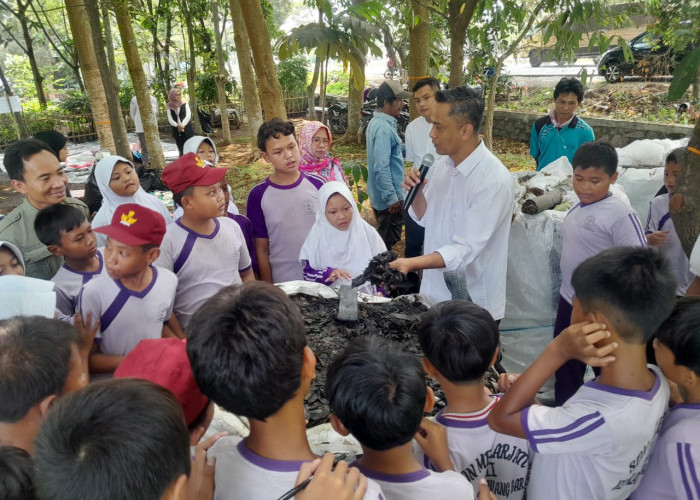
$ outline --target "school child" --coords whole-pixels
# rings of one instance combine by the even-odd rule
[[[322,186],[319,191],[320,205],[316,220],[303,245],[299,257],[304,265],[304,280],[326,283],[340,279],[350,279],[361,274],[373,257],[387,250],[385,244],[375,229],[362,218],[350,191],[343,182],[331,181]],[[376,290],[368,292],[374,294]]]
[[[38,430],[56,399],[61,395],[84,386],[87,382],[81,361],[81,352],[83,341],[77,331],[70,325],[64,322],[38,316],[16,317],[0,321],[0,402],[0,446],[14,446],[33,454],[34,442]]]
[[[580,263],[604,250],[618,246],[646,246],[643,228],[636,212],[627,204],[612,196],[609,186],[617,181],[617,153],[610,144],[602,141],[582,143],[573,158],[573,188],[580,200],[566,215],[562,228],[562,248],[560,264],[562,275],[562,282],[553,335],[555,337],[570,325],[574,292],[571,280],[573,272]],[[586,366],[573,358],[557,370],[555,378],[555,398],[557,405],[562,405],[582,384]]]
[[[300,467],[316,458],[308,443],[304,417],[304,399],[315,376],[316,359],[306,343],[304,321],[297,307],[281,289],[263,282],[254,282],[224,288],[211,298],[195,313],[188,327],[187,351],[195,379],[203,393],[228,412],[247,417],[251,426],[248,438],[222,437],[209,451],[207,456],[216,458],[215,500],[267,500],[277,498],[293,487]],[[377,499],[380,492],[371,482],[364,499]]]
[[[418,337],[424,355],[423,366],[427,375],[439,382],[445,393],[447,404],[436,416],[435,421],[446,429],[449,456],[455,469],[471,482],[475,496],[478,492],[480,478],[486,478],[490,489],[501,500],[522,499],[525,492],[530,461],[528,442],[523,439],[495,432],[487,424],[488,413],[497,405],[502,395],[489,395],[484,390],[485,372],[495,363],[498,353],[499,337],[498,328],[490,313],[478,305],[465,301],[451,300],[435,305],[424,314],[418,327]],[[426,419],[422,426],[424,433],[417,434],[416,439],[425,449],[417,450],[416,458],[427,467],[435,465],[431,462],[434,451],[429,447],[433,432],[444,432],[435,428],[436,424]]]
[[[37,500],[33,479],[33,464],[30,455],[24,450],[11,446],[0,446],[0,497],[4,500]]]
[[[668,500],[700,498],[700,485],[697,480],[700,469],[700,442],[698,430],[700,429],[700,297],[687,297],[679,300],[670,315],[657,330],[654,346],[657,363],[667,378],[678,386],[683,402],[671,408],[664,420],[643,479],[631,498],[635,500]]]
[[[379,484],[387,500],[439,499],[443,500],[476,498],[468,481],[455,471],[435,472],[426,468],[413,457],[412,440],[419,430],[424,413],[432,408],[434,401],[433,391],[425,385],[424,372],[418,359],[398,346],[377,337],[355,338],[348,346],[329,366],[325,390],[331,412],[331,424],[336,431],[343,435],[352,434],[361,444],[363,455],[356,464],[362,473]]]
[[[138,176],[132,162],[122,157],[116,156],[106,156],[95,165],[95,177],[99,190],[103,197],[102,204],[92,221],[93,229],[109,225],[115,212],[119,206],[130,203],[137,204],[150,209],[160,214],[166,224],[172,222],[169,211],[163,202],[141,188]],[[106,240],[106,236],[98,234],[98,247],[104,247]]]
[[[674,307],[676,285],[668,261],[652,249],[633,247],[608,249],[580,264],[571,276],[575,294],[571,325],[552,341],[530,367],[521,375],[488,416],[488,424],[497,432],[528,439],[534,455],[527,493],[528,498],[594,498],[602,500],[620,500],[628,498],[641,481],[663,417],[667,409],[670,392],[665,378],[656,366],[646,364],[646,343]],[[532,404],[539,388],[563,363],[573,358],[601,368],[601,376],[583,386],[562,406],[553,408]]]
[[[58,204],[43,208],[37,215],[34,224],[38,239],[44,244],[53,255],[63,257],[64,263],[52,279],[55,284],[57,309],[66,315],[73,316],[76,312],[77,299],[83,286],[96,276],[106,273],[102,252],[97,248],[96,237],[89,222],[83,212],[69,205]]]
[[[197,466],[191,463],[188,435],[180,406],[169,391],[148,381],[135,379],[99,381],[64,398],[55,405],[39,432],[34,460],[35,464],[35,484],[40,499],[66,500],[98,498],[108,500],[135,498],[143,500],[183,500],[197,497],[188,493],[188,478]]]
[[[0,241],[0,276],[15,275],[25,276],[24,261],[20,251],[14,244],[4,241]]]
[[[250,191],[247,203],[247,215],[253,226],[260,279],[272,283],[303,279],[303,266],[299,260],[300,250],[315,220],[319,202],[318,190],[324,183],[320,177],[299,172],[300,155],[292,123],[276,118],[262,124],[258,131],[258,144],[262,158],[273,166],[273,173]]]
[[[300,132],[299,141],[300,157],[299,170],[306,173],[314,174],[323,178],[326,182],[331,181],[339,181],[347,184],[347,180],[339,160],[335,157],[330,156],[330,150],[332,142],[332,135],[330,129],[320,121],[312,121],[305,123]]]
[[[675,190],[676,178],[680,171],[680,167],[677,161],[675,152],[671,152],[667,157],[664,173],[664,184],[668,192],[655,197],[650,203],[650,209],[646,226],[646,237],[648,245],[658,247],[670,260],[678,282],[677,295],[684,296],[689,285],[695,276],[690,272],[688,258],[683,249],[669,213],[669,200]]]
[[[190,437],[190,446],[196,446],[205,433],[211,423],[214,413],[214,403],[201,392],[194,379],[187,355],[185,340],[170,338],[142,340],[124,359],[114,373],[114,378],[138,378],[150,381],[167,389],[173,394],[182,408]]]
[[[244,238],[239,226],[232,220],[226,217],[219,217],[225,211],[225,199],[220,184],[226,173],[227,169],[207,167],[202,159],[193,153],[187,153],[166,167],[162,174],[162,181],[174,192],[174,201],[184,209],[184,215],[168,228],[161,244],[161,252],[156,264],[175,273],[179,279],[175,300],[174,311],[180,324],[185,327],[196,310],[222,287],[255,279]]]
[[[184,337],[176,318],[172,313],[178,279],[171,271],[153,265],[160,253],[159,247],[165,233],[165,224],[160,214],[137,204],[125,204],[116,209],[110,225],[94,229],[108,236],[104,256],[107,274],[93,279],[84,286],[78,300],[78,308],[86,319],[88,313],[99,319],[100,325],[90,363],[91,373],[113,373],[125,355],[144,338]]]

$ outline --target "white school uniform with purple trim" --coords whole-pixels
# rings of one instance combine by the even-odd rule
[[[521,412],[521,422],[534,454],[528,489],[528,499],[576,499],[625,500],[639,486],[657,438],[659,429],[668,405],[669,395],[669,384],[656,366],[648,365],[656,379],[650,391],[633,391],[600,384],[595,381],[584,384],[562,407],[531,406]]]
[[[295,486],[296,478],[303,461],[277,460],[266,458],[256,454],[248,448],[242,438],[233,436],[220,438],[207,452],[207,457],[216,457],[215,474],[215,489],[214,500],[273,500],[280,497]],[[377,484],[368,479],[368,487],[363,499],[368,500],[385,500],[381,490]]]
[[[645,233],[648,234],[658,231],[667,230],[669,231],[665,245],[658,247],[671,262],[672,268],[677,280],[678,286],[676,293],[679,297],[685,295],[686,291],[694,276],[689,269],[689,260],[683,249],[669,212],[669,205],[670,193],[665,193],[654,198],[650,203],[650,208],[646,226]]]
[[[51,280],[55,283],[56,301],[56,308],[62,313],[69,316],[73,316],[77,309],[78,297],[84,285],[94,278],[107,273],[104,264],[102,249],[98,249],[96,255],[99,260],[99,268],[94,272],[83,272],[75,271],[67,267],[65,263],[60,267]]]
[[[571,284],[571,278],[574,271],[581,262],[609,248],[620,246],[646,246],[646,239],[642,225],[635,210],[629,205],[609,193],[607,197],[595,202],[587,204],[579,203],[570,209],[565,218],[562,227],[562,248],[560,264],[562,275],[561,295],[569,304],[573,303],[574,290]]]
[[[163,323],[171,318],[177,285],[177,276],[166,269],[153,266],[153,277],[151,282],[141,293],[127,289],[118,281],[104,274],[92,280],[85,285],[79,297],[78,306],[86,320],[89,312],[93,318],[100,318],[100,328],[96,336],[96,342],[100,344],[100,352],[104,354],[123,356],[127,354],[143,339],[160,338],[162,334]]]
[[[169,225],[160,247],[161,253],[155,264],[176,273],[178,281],[174,310],[181,327],[185,328],[194,314],[204,302],[219,291],[222,287],[242,283],[239,273],[251,269],[251,261],[240,226],[233,220],[227,217],[214,218],[215,228],[211,234],[203,235],[185,227],[179,218],[174,224]]]
[[[440,411],[434,420],[447,428],[447,439],[451,458],[457,472],[461,473],[472,485],[475,497],[478,493],[479,480],[485,477],[491,491],[501,500],[521,500],[525,492],[530,462],[530,454],[528,442],[524,439],[495,432],[489,426],[487,420],[488,415],[500,399],[501,395],[493,395],[490,403],[480,411],[471,413],[447,413]],[[415,449],[415,457],[428,468],[434,469],[433,464],[418,445]]]
[[[296,280],[303,280],[303,265],[299,259],[299,254],[308,234],[316,219],[316,213],[319,208],[319,196],[318,191],[324,183],[323,178],[301,172],[298,180],[290,185],[279,185],[272,182],[269,177],[252,189],[248,197],[246,214],[253,226],[255,239],[268,239],[269,247],[269,259],[274,283]]]
[[[461,474],[454,471],[437,472],[424,468],[415,472],[403,474],[384,474],[366,468],[357,463],[353,463],[367,478],[376,481],[387,500],[472,500],[476,497],[470,484]]]
[[[700,500],[700,404],[679,404],[670,410],[663,422],[661,431],[643,479],[639,487],[632,496],[632,500]]]

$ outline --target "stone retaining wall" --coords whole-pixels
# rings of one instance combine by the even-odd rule
[[[636,140],[643,139],[681,139],[691,135],[693,127],[686,125],[678,125],[660,124],[649,122],[635,122],[620,120],[584,117],[585,121],[594,129],[596,139],[610,141],[614,147],[623,147]],[[501,110],[496,110],[494,115],[493,136],[498,137],[504,137],[529,142],[530,134],[533,122],[543,114],[514,112]]]

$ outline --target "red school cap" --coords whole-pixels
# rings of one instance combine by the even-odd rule
[[[94,231],[105,234],[109,237],[125,245],[139,245],[152,244],[160,246],[166,230],[165,221],[161,214],[138,204],[121,204],[114,213],[110,225],[94,228]]]
[[[161,178],[164,184],[174,193],[181,193],[191,186],[210,186],[218,183],[222,181],[227,173],[228,169],[222,168],[209,167],[207,163],[194,153],[187,153],[169,165],[163,170]]]
[[[185,419],[188,426],[199,416],[209,403],[209,399],[201,392],[194,378],[187,354],[185,341],[173,338],[143,339],[136,346],[121,362],[114,374],[115,378],[135,377],[144,379],[159,385],[167,389],[172,393],[183,408]]]

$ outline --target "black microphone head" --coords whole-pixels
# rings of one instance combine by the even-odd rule
[[[432,166],[434,162],[434,157],[432,154],[428,153],[424,155],[422,159],[421,164],[428,167]]]

